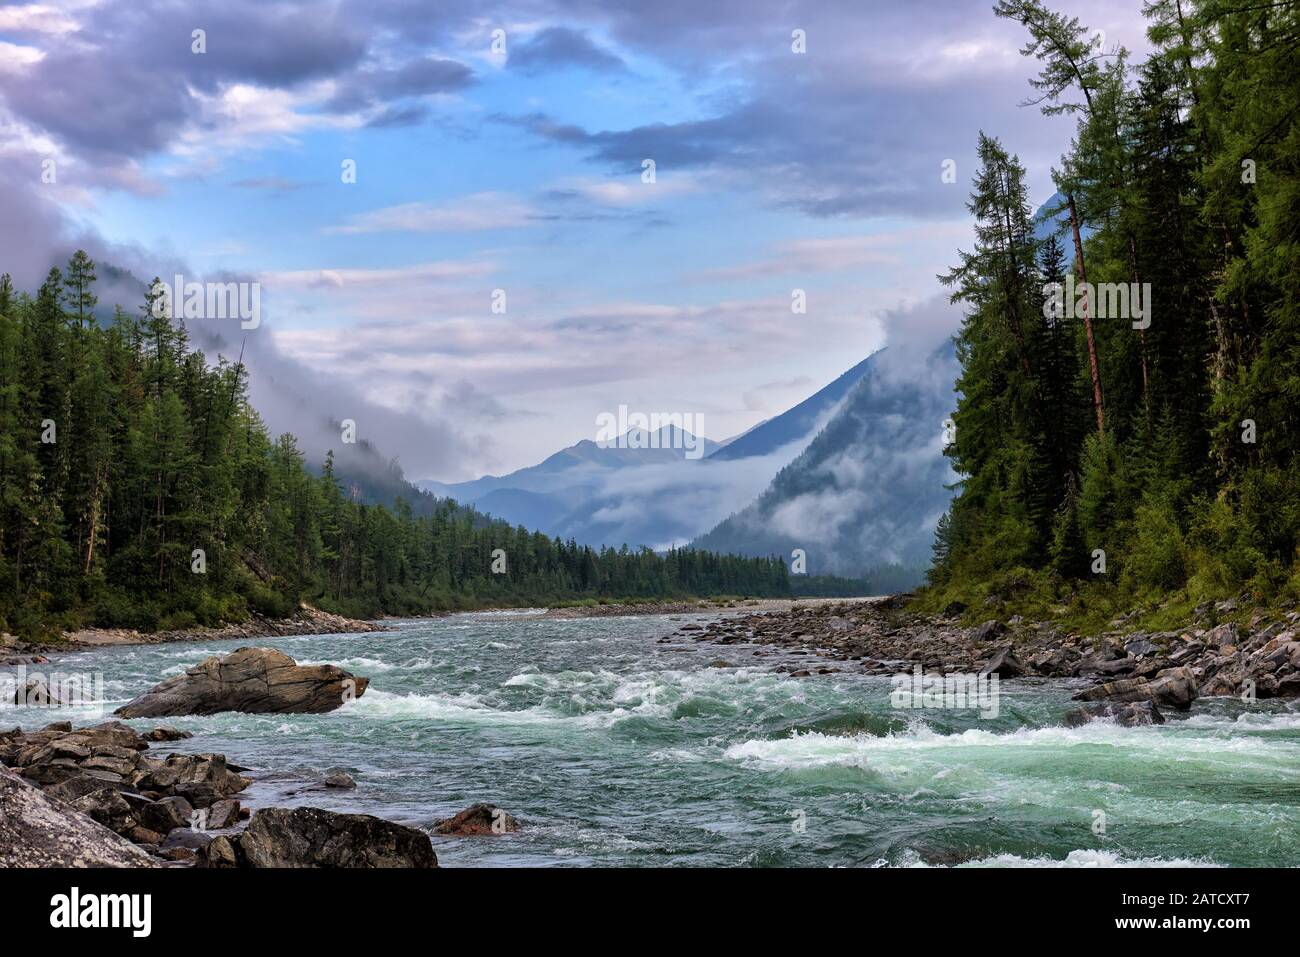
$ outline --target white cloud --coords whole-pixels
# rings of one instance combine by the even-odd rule
[[[946,250],[970,236],[970,226],[963,222],[942,222],[905,229],[871,234],[805,238],[778,244],[767,258],[749,263],[700,271],[690,277],[698,281],[754,279],[772,276],[858,270],[874,266],[896,266],[913,262],[917,246]]]
[[[264,272],[258,275],[259,281],[271,286],[311,289],[343,289],[348,287],[395,283],[425,285],[432,282],[441,282],[475,278],[491,273],[495,267],[490,262],[458,261],[437,261],[406,266],[374,269],[356,268],[331,268]]]
[[[44,58],[45,53],[36,47],[15,44],[0,40],[0,72],[17,73],[38,62]]]
[[[572,177],[559,181],[552,188],[555,192],[574,193],[593,202],[608,206],[627,207],[653,202],[660,199],[693,193],[701,189],[701,181],[696,175],[677,173],[670,176],[657,173],[655,183],[643,183],[640,174],[636,173],[619,178]]]
[[[0,7],[0,31],[9,32],[29,32],[62,35],[79,29],[79,22],[69,14],[69,10],[94,5],[85,3],[65,3],[58,7],[42,4],[28,4]]]
[[[265,147],[270,139],[292,140],[294,135],[318,129],[348,130],[357,127],[362,123],[358,116],[311,112],[312,108],[331,96],[335,84],[323,81],[301,90],[271,89],[248,84],[230,84],[212,94],[190,87],[187,93],[200,104],[199,119],[179,131],[169,153],[182,161],[164,168],[166,175],[181,176],[211,172],[220,167],[226,157],[247,150]]]
[[[528,204],[508,194],[493,192],[482,192],[445,202],[413,202],[377,209],[351,217],[345,224],[328,228],[327,233],[350,234],[399,231],[404,232],[458,232],[517,227],[531,225],[536,221],[536,211]]]

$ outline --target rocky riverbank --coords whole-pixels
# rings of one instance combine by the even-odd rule
[[[205,641],[248,640],[318,634],[367,633],[389,630],[383,625],[336,615],[304,604],[296,615],[282,619],[272,619],[254,615],[246,621],[213,628],[203,627],[145,633],[128,629],[88,629],[66,633],[64,639],[68,646],[79,648],[112,645]]]
[[[998,674],[1001,680],[1030,676],[1088,679],[1096,683],[1076,696],[1083,701],[1121,704],[1144,701],[1183,710],[1199,696],[1300,697],[1300,612],[1275,615],[1260,610],[1245,626],[1233,620],[1215,626],[1202,621],[1174,631],[1151,632],[1125,629],[1121,619],[1113,630],[1091,638],[1066,632],[1051,622],[1028,622],[1016,616],[967,627],[956,618],[924,616],[911,611],[907,595],[877,601],[797,603],[787,610],[726,617],[708,624],[683,626],[678,635],[723,644],[779,645],[826,661],[806,668],[781,667],[799,678],[841,669],[889,676],[919,668],[934,674]],[[1223,606],[1212,611],[1226,614],[1236,608]]]
[[[0,666],[24,664],[45,663],[47,653],[108,646],[208,641],[249,640],[319,634],[366,633],[390,630],[385,625],[332,614],[304,604],[295,615],[280,620],[253,615],[247,621],[216,627],[202,627],[152,632],[142,632],[131,629],[91,628],[64,633],[62,642],[55,643],[39,643],[27,642],[11,634],[0,632]]]
[[[516,819],[499,808],[480,803],[425,828],[413,827],[362,814],[344,814],[311,807],[248,809],[238,797],[252,782],[249,769],[229,763],[222,754],[151,753],[155,745],[183,740],[191,735],[163,725],[142,733],[117,720],[74,730],[69,722],[54,723],[36,731],[0,731],[0,867],[198,867],[429,868],[439,866],[431,838],[501,835],[520,829]],[[349,775],[335,770],[307,788],[355,788]]]
[[[52,723],[37,731],[0,731],[0,866],[438,867],[430,835],[461,837],[518,830],[517,820],[497,808],[481,803],[423,830],[365,815],[338,813],[310,807],[246,809],[238,797],[252,782],[246,768],[228,763],[224,754],[152,754],[153,746],[188,739],[193,735],[164,725],[141,732],[119,720],[76,729],[68,722]],[[315,714],[333,710],[362,695],[369,681],[332,665],[301,665],[274,649],[244,648],[222,658],[211,656],[118,709],[119,716],[138,718],[240,711],[247,713]],[[355,779],[335,768],[303,789],[355,789]]]

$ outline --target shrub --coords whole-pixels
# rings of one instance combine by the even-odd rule
[[[1188,579],[1183,536],[1174,512],[1167,504],[1148,502],[1138,507],[1134,517],[1133,534],[1126,550],[1121,577],[1121,584],[1137,592],[1148,589],[1171,590],[1181,587]]]

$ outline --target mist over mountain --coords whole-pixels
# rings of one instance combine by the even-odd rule
[[[709,464],[720,444],[672,427],[665,427],[656,439],[644,433],[627,433],[614,444],[583,440],[548,457],[541,463],[501,476],[489,476],[463,483],[418,482],[420,490],[460,501],[506,521],[593,546],[646,546],[658,549],[687,542],[708,522],[726,515],[738,495],[755,495],[772,473],[797,452],[797,448],[740,463]]]
[[[943,387],[936,388],[936,377],[948,383],[956,358],[950,346],[931,355],[923,367],[891,365],[889,349],[879,353],[871,374],[861,377],[849,392],[842,407],[796,459],[780,471],[756,500],[694,541],[698,547],[750,555],[779,555],[788,559],[795,548],[805,551],[808,574],[859,575],[879,566],[900,565],[921,570],[929,563],[935,525],[949,504],[953,475],[942,454],[944,422],[952,402]]]
[[[780,555],[788,560],[794,548],[804,549],[808,575],[858,576],[892,565],[890,576],[895,588],[918,584],[931,562],[935,526],[952,499],[958,477],[943,454],[945,425],[955,405],[954,383],[960,373],[951,337],[960,323],[960,312],[941,296],[885,315],[888,345],[786,415],[814,406],[818,398],[837,389],[844,396],[834,415],[792,462],[785,466],[755,500],[694,541],[697,547],[749,555]],[[1057,192],[1034,213],[1035,235],[1038,240],[1070,228],[1065,197]],[[761,441],[760,432],[775,424],[775,419],[737,439],[713,457],[725,455],[745,441]]]
[[[428,480],[416,483],[419,487],[431,492],[469,502],[478,500],[498,490],[516,490],[537,493],[549,493],[577,487],[598,488],[611,471],[646,465],[672,463],[707,456],[719,448],[720,444],[676,426],[665,426],[654,434],[639,430],[627,433],[616,443],[603,443],[585,439],[550,456],[540,463],[500,476],[490,475],[460,483],[444,483]]]
[[[791,461],[829,420],[852,385],[868,371],[873,358],[868,358],[801,403],[722,444],[666,426],[657,435],[634,429],[612,444],[584,440],[556,453],[540,463],[502,476],[487,476],[464,483],[418,482],[420,489],[457,499],[493,516],[583,544],[661,548],[686,544],[733,512],[738,504],[754,499],[780,469]],[[692,449],[704,452],[701,458],[687,452]]]

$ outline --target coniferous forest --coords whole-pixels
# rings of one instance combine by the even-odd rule
[[[118,307],[110,323],[96,323],[95,264],[79,251],[64,270],[53,268],[35,296],[15,291],[7,274],[0,280],[0,630],[38,637],[84,626],[172,629],[242,620],[252,613],[275,617],[290,615],[301,600],[348,616],[402,615],[448,609],[622,598],[790,594],[783,561],[718,555],[697,550],[593,549],[501,523],[446,499],[415,512],[401,499],[391,508],[355,500],[335,474],[332,452],[314,474],[290,433],[272,439],[247,398],[245,369],[224,360],[212,366],[188,342],[183,322],[173,322],[148,294],[138,317]]]
[[[1026,62],[1037,66],[1024,107],[1076,119],[1075,133],[1053,174],[1059,191],[1048,228],[1032,219],[1022,168],[1010,146],[985,131],[969,206],[978,228],[974,246],[943,279],[966,312],[956,345],[962,368],[950,455],[960,478],[957,498],[938,529],[928,601],[936,607],[976,608],[993,595],[1031,607],[1060,603],[1100,620],[1116,611],[1173,609],[1248,592],[1254,602],[1295,602],[1300,596],[1300,172],[1300,4],[1238,0],[1153,0],[1144,5],[1154,52],[1142,63],[1096,37],[1086,24],[1051,11],[1036,0],[999,0],[994,12],[1024,26]],[[1147,319],[1116,317],[1098,288],[1089,301],[1083,283],[1150,285]],[[1062,315],[1054,290],[1071,273],[1077,293],[1073,315]]]

